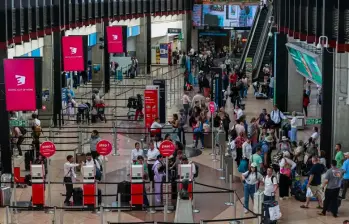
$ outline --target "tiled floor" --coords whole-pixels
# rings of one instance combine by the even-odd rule
[[[79,130],[87,131],[82,136],[83,140],[88,140],[88,133],[94,129],[100,130],[102,138],[113,142],[112,123],[116,122],[119,131],[124,133],[118,135],[118,152],[121,156],[109,156],[106,169],[106,182],[119,182],[128,179],[130,164],[130,153],[135,142],[143,137],[134,129],[126,129],[126,127],[142,127],[140,123],[127,121],[125,118],[115,119],[113,109],[108,107],[107,114],[108,122],[82,126],[78,128],[74,121],[70,121],[61,129],[52,129],[52,136],[59,137],[54,140],[59,150],[52,158],[50,167],[51,181],[61,182],[63,177],[63,164],[68,153],[74,155],[78,146],[78,134]],[[232,219],[234,215],[234,207],[224,205],[229,199],[229,193],[205,193],[195,195],[195,207],[201,211],[193,216],[195,221],[206,220],[218,220],[213,223],[229,223],[217,221],[221,219]],[[292,199],[279,202],[283,216],[280,223],[295,224],[310,223],[322,223],[337,224],[349,217],[348,207],[349,203],[345,201],[340,209],[339,218],[335,219],[330,217],[320,217],[316,214],[317,210],[313,209],[303,210],[298,207],[302,204]],[[216,189],[200,185],[201,184],[224,188],[229,188],[228,182],[219,178],[225,174],[217,170],[220,166],[220,162],[214,162],[210,153],[212,149],[205,149],[201,155],[191,158],[199,167],[200,174],[194,191],[218,191]],[[140,85],[151,84],[151,78],[144,80],[140,79],[126,80],[121,84],[112,83],[112,91],[105,97],[109,106],[115,107],[118,116],[127,114],[124,99],[143,91],[139,89],[132,89],[132,87],[124,87],[134,83]],[[118,222],[118,212],[105,212],[103,216],[89,212],[76,212],[57,210],[56,218],[60,223],[81,224],[92,224],[106,222]],[[45,224],[52,223],[53,215],[38,211],[23,211],[19,214],[11,216],[15,219],[11,223],[30,223]],[[152,214],[141,211],[126,211],[121,213],[120,221],[126,223],[148,221],[164,221],[163,211]],[[270,112],[272,105],[270,100],[256,100],[250,93],[246,102],[246,117],[258,116],[262,108],[266,108]],[[182,86],[182,76],[167,83],[179,92],[167,97],[173,99],[167,105],[168,115],[178,112]],[[63,199],[62,195],[65,191],[63,184],[51,184],[52,206],[61,206]],[[31,196],[31,187],[16,190],[16,197],[18,201],[29,201]],[[236,171],[232,186],[237,192],[238,196],[243,200],[242,186],[239,180],[239,175]],[[117,194],[117,184],[105,186],[100,183],[99,187],[105,194]],[[251,214],[244,215],[241,203],[237,202],[236,217],[247,217]],[[299,131],[299,139],[306,139],[309,135],[311,130]],[[104,198],[104,204],[111,205],[115,200],[116,196]],[[0,220],[6,220],[5,209],[0,209]],[[85,152],[89,151],[89,144],[84,144],[81,149]],[[169,222],[174,220],[174,212],[167,216]],[[189,145],[192,138],[191,133],[186,135]],[[175,77],[179,73],[173,72],[166,77]],[[232,109],[229,103],[226,109],[232,114]],[[255,223],[256,219],[243,222],[247,223]],[[23,167],[23,162],[19,159],[15,160]],[[312,111],[315,106],[310,106],[310,115]],[[120,94],[126,90],[130,90],[125,94]],[[312,202],[311,206],[316,206]],[[80,186],[76,183],[75,187]]]

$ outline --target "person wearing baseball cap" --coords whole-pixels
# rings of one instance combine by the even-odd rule
[[[342,198],[345,199],[346,199],[346,193],[349,186],[349,152],[345,152],[344,154],[345,158],[345,160],[341,169],[342,169],[344,173],[343,178],[343,185]]]

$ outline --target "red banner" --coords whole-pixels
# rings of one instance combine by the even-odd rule
[[[4,75],[5,83],[6,105],[6,111],[36,111],[36,97],[35,74],[35,63],[34,59],[22,59],[16,58],[14,59],[4,59]]]
[[[85,69],[84,49],[83,42],[83,37],[81,36],[66,36],[62,37],[62,48],[63,66],[63,70],[66,71],[84,71]]]
[[[108,52],[109,53],[124,53],[123,38],[123,27],[121,26],[108,26],[106,29],[107,34]]]
[[[146,128],[150,128],[156,117],[159,117],[159,100],[158,89],[147,89],[145,90],[144,91],[144,98],[145,118],[145,126]]]

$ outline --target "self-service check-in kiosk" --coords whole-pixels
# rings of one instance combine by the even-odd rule
[[[96,205],[96,198],[94,195],[96,194],[95,179],[95,166],[93,165],[86,165],[82,167],[83,181],[83,205],[92,206]]]
[[[32,205],[35,206],[44,206],[45,204],[45,171],[44,166],[43,164],[35,165],[32,164],[31,167],[31,172],[32,192]]]
[[[131,165],[131,170],[130,174],[131,180],[131,205],[143,205],[143,201],[144,185],[143,180],[144,170],[144,166],[142,165]]]
[[[180,181],[180,190],[182,190],[182,186],[181,182],[186,179],[187,180],[189,180],[188,191],[191,200],[192,198],[193,187],[192,180],[193,182],[193,177],[192,168],[193,164],[179,164],[178,168]]]

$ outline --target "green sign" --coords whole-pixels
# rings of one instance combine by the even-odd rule
[[[27,126],[27,121],[23,120],[9,120],[9,123],[10,127],[23,127]]]
[[[181,42],[183,39],[183,33],[179,33],[179,36],[178,38]]]
[[[306,121],[306,125],[318,125],[322,124],[322,119],[320,118],[307,118]]]
[[[252,63],[253,59],[251,57],[247,57],[245,61],[246,63],[246,71],[251,72],[252,72]]]

